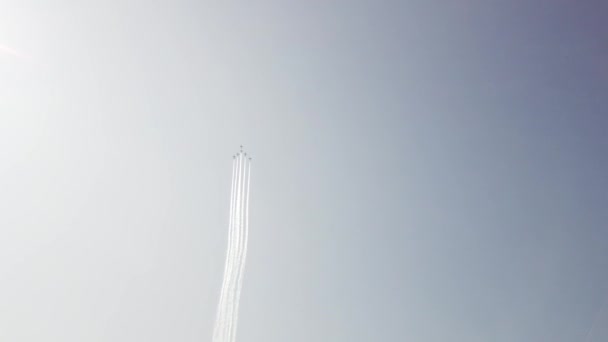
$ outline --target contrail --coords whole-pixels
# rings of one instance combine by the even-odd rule
[[[239,154],[238,157],[234,160],[233,165],[235,171],[233,174],[233,189],[231,199],[231,221],[229,225],[229,235],[228,248],[225,271],[224,275],[224,279],[218,312],[220,319],[219,325],[216,326],[217,335],[217,341],[230,341],[230,328],[233,324],[232,311],[232,304],[234,300],[233,295],[234,281],[236,274],[237,263],[236,256],[238,252],[238,247],[237,243],[238,237],[238,232],[237,228],[239,219],[238,214],[240,211],[240,190],[242,179],[240,172],[242,162],[242,158]]]
[[[246,188],[244,198],[245,204],[245,208],[243,212],[244,220],[243,227],[242,257],[240,261],[239,274],[238,272],[239,278],[238,279],[237,286],[236,297],[240,298],[242,288],[244,268],[246,263],[248,240],[248,224],[249,204],[250,182],[251,165],[248,162],[247,168],[245,172],[247,177]],[[235,304],[234,326],[233,335],[233,339],[236,339],[236,327],[238,324],[239,300]]]
[[[226,261],[224,270],[224,274],[227,275],[230,268],[232,251],[232,238],[233,234],[234,210],[235,202],[234,200],[236,188],[236,177],[237,168],[236,163],[233,159],[232,174],[230,204],[228,247],[226,255]],[[224,277],[222,285],[222,289],[218,306],[213,339],[214,341],[219,340],[223,331],[217,328],[225,325],[225,314],[224,309],[227,294],[224,288],[228,286],[228,281],[227,277]]]
[[[245,185],[244,169],[246,168],[246,158],[241,154],[240,159],[241,166],[239,169],[239,178],[240,180],[239,185],[238,200],[239,216],[236,222],[237,224],[235,243],[237,246],[235,258],[236,262],[234,266],[234,278],[232,283],[233,287],[231,290],[231,295],[233,299],[231,302],[229,311],[231,316],[230,326],[228,328],[228,334],[230,342],[235,340],[235,334],[238,312],[238,306],[237,302],[238,298],[238,282],[240,277],[240,273],[242,261],[243,226],[244,221],[243,214],[244,203],[245,197],[243,193]]]
[[[248,179],[246,179],[246,172],[249,166],[249,161],[244,153],[239,153],[239,163],[237,205],[238,214],[235,222],[235,226],[236,233],[234,237],[236,249],[233,255],[235,259],[233,265],[233,272],[231,281],[230,296],[231,300],[229,303],[228,313],[230,317],[227,328],[228,341],[234,342],[236,338],[236,333],[238,316],[238,312],[240,296],[240,288],[242,281],[244,267],[243,266],[245,246],[245,241],[244,237],[246,234],[245,230],[247,226],[245,214],[247,209],[248,202],[246,202],[246,190],[248,187]]]
[[[237,168],[236,179],[236,190],[234,196],[234,206],[235,210],[232,225],[230,228],[232,232],[232,237],[230,243],[230,248],[231,252],[229,258],[229,266],[227,278],[228,280],[226,289],[225,289],[227,297],[224,307],[224,315],[226,318],[223,328],[223,337],[225,341],[232,341],[231,335],[232,327],[234,323],[233,313],[234,293],[236,274],[238,267],[238,261],[237,257],[239,248],[238,244],[239,232],[238,228],[240,223],[240,219],[239,214],[241,210],[241,205],[240,201],[241,195],[242,178],[241,174],[242,162],[242,156],[240,152],[237,156],[236,164]]]
[[[229,257],[231,253],[231,247],[230,243],[232,238],[232,227],[234,207],[234,201],[233,201],[235,190],[235,181],[236,165],[233,160],[232,172],[231,191],[231,197],[229,223],[229,235],[228,239],[227,262],[225,263],[224,274],[227,274],[229,267]],[[226,293],[223,289],[227,286],[227,279],[223,278],[222,289],[218,306],[213,339],[215,341],[218,339],[221,332],[221,330],[217,329],[218,326],[222,326],[224,319],[223,307],[225,300]]]
[[[247,250],[250,182],[251,160],[243,151],[241,146],[241,151],[233,159],[231,189],[230,212],[228,235],[228,245],[222,285],[213,335],[213,342],[235,342],[238,320],[238,312]]]
[[[236,203],[235,206],[237,214],[232,228],[234,232],[232,242],[231,242],[234,247],[232,250],[229,278],[228,299],[226,309],[229,320],[224,328],[227,341],[233,341],[232,333],[234,324],[234,308],[236,285],[237,274],[239,267],[239,256],[240,246],[239,244],[241,231],[240,233],[242,202],[242,191],[243,179],[242,175],[243,159],[243,154],[239,152],[237,160],[237,190],[235,198]]]
[[[236,341],[236,328],[238,324],[238,317],[240,302],[240,297],[242,286],[247,247],[248,225],[248,206],[249,179],[250,164],[249,160],[246,156],[242,156],[244,164],[241,176],[243,180],[240,194],[242,206],[241,215],[241,219],[239,227],[238,242],[239,248],[237,276],[235,280],[235,290],[234,295],[236,299],[233,304],[234,319],[231,334],[231,341]]]

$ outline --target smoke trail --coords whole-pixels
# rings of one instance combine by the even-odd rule
[[[239,173],[240,182],[239,184],[238,203],[237,230],[236,239],[237,249],[236,260],[234,268],[235,274],[232,283],[233,287],[230,293],[233,299],[229,310],[231,319],[228,333],[230,342],[234,342],[236,338],[236,333],[238,317],[238,312],[240,297],[240,287],[242,283],[242,278],[244,263],[244,256],[246,228],[247,224],[246,219],[246,212],[248,204],[246,196],[246,191],[248,187],[247,171],[249,166],[248,160],[244,153],[241,157]]]
[[[248,233],[248,227],[250,179],[251,162],[241,150],[233,160],[233,169],[229,226],[228,248],[220,297],[213,335],[213,342],[235,342],[236,336],[239,304],[247,249]]]
[[[240,262],[239,269],[237,284],[236,297],[239,298],[241,293],[243,281],[244,269],[246,261],[247,254],[248,238],[248,226],[249,204],[250,185],[251,167],[251,163],[247,161],[246,169],[244,172],[246,175],[246,187],[244,197],[245,205],[245,209],[243,210],[244,222],[242,227],[243,231],[242,254]],[[239,301],[237,300],[235,304],[234,329],[232,333],[233,341],[236,339],[236,327],[238,324]]]
[[[241,290],[243,279],[243,274],[246,256],[247,230],[247,217],[248,203],[247,192],[249,188],[249,181],[248,172],[250,168],[250,163],[247,157],[244,154],[243,159],[244,164],[241,170],[242,174],[241,175],[243,180],[240,194],[241,198],[242,209],[240,212],[241,219],[239,227],[238,241],[239,249],[238,248],[239,254],[237,258],[238,266],[234,286],[235,284],[235,289],[233,293],[235,300],[233,304],[233,323],[230,335],[232,341],[236,341],[236,328],[238,324],[238,316]]]
[[[232,227],[233,227],[235,203],[234,199],[236,190],[236,177],[237,167],[236,160],[233,159],[232,173],[231,188],[229,225],[228,246],[224,271],[224,275],[228,274],[228,272],[231,262],[232,247],[233,231]],[[225,289],[228,284],[228,278],[224,276],[220,298],[217,311],[217,315],[213,335],[213,341],[220,341],[224,330],[220,329],[225,325],[225,312],[224,308],[227,294]]]
[[[240,296],[240,287],[242,283],[244,260],[244,256],[246,228],[246,212],[248,204],[246,193],[248,186],[247,171],[250,166],[245,154],[241,154],[239,170],[238,203],[237,207],[238,213],[236,223],[236,245],[237,245],[235,258],[234,271],[234,277],[231,282],[232,287],[230,294],[232,298],[229,310],[231,319],[228,334],[230,342],[234,342],[236,338],[236,332],[238,317],[238,312]]]
[[[229,278],[228,299],[229,299],[226,306],[227,314],[229,318],[225,327],[225,335],[226,341],[233,341],[232,334],[234,323],[234,308],[237,273],[239,266],[239,261],[238,259],[240,247],[239,243],[240,235],[241,216],[242,206],[241,198],[243,179],[242,175],[243,159],[242,153],[238,153],[237,170],[237,190],[235,198],[236,213],[235,220],[233,223],[233,231],[234,231],[232,243],[235,247],[231,256],[231,263]]]
[[[227,327],[229,339],[231,342],[235,340],[235,336],[234,332],[236,328],[237,305],[238,298],[237,294],[238,288],[238,280],[240,276],[240,271],[242,260],[242,251],[243,219],[244,198],[243,191],[245,185],[244,170],[246,166],[246,160],[242,154],[241,157],[241,163],[239,169],[239,173],[240,183],[239,181],[238,214],[236,232],[236,236],[237,254],[235,255],[234,276],[231,292],[232,300],[229,308],[231,319],[230,325]]]
[[[235,258],[237,246],[236,245],[236,233],[237,235],[236,227],[238,216],[238,209],[239,185],[240,179],[239,175],[240,165],[240,156],[237,156],[235,163],[236,170],[235,171],[235,189],[231,201],[233,204],[233,214],[232,221],[229,227],[229,231],[231,235],[229,241],[229,250],[230,252],[227,258],[226,262],[228,266],[228,272],[225,276],[226,280],[225,299],[223,305],[223,313],[222,340],[229,341],[228,331],[227,327],[232,324],[231,313],[229,310],[232,300],[231,291],[234,275],[234,269],[236,261]]]

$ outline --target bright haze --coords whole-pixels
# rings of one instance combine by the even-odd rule
[[[446,342],[600,342],[608,340],[608,23],[606,1],[433,1],[132,1],[5,0],[0,7],[0,196],[0,341],[122,342],[211,341],[227,246],[232,155],[242,144],[253,157],[248,256],[241,297],[238,342]]]

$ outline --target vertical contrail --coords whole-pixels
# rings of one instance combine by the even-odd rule
[[[228,241],[228,247],[226,255],[226,260],[224,272],[224,275],[227,275],[231,262],[232,244],[231,244],[233,233],[234,212],[235,202],[234,198],[236,189],[236,175],[237,169],[236,160],[233,158],[232,174],[230,204],[229,228]],[[227,294],[223,289],[228,285],[228,278],[224,276],[220,298],[218,306],[213,338],[214,341],[218,341],[222,340],[223,330],[218,328],[224,325],[226,320],[224,308]]]
[[[213,342],[234,342],[236,337],[239,303],[243,280],[243,276],[247,250],[250,182],[251,160],[242,150],[233,158],[233,172],[231,189],[230,213],[228,235],[228,246],[225,265],[224,274],[213,335]]]
[[[243,211],[244,222],[242,226],[243,234],[241,246],[242,255],[240,259],[239,272],[237,282],[236,297],[240,298],[242,288],[243,278],[244,269],[246,261],[248,240],[248,225],[249,203],[250,181],[251,166],[249,162],[246,169],[244,172],[246,175],[246,188],[244,188],[244,197],[245,207]],[[234,325],[232,335],[234,341],[236,338],[236,327],[238,323],[239,301],[235,301],[235,306]]]
[[[239,259],[238,259],[240,248],[239,244],[240,236],[241,217],[242,207],[242,194],[243,178],[242,174],[243,162],[243,154],[239,152],[237,160],[237,189],[235,199],[236,216],[233,222],[233,235],[231,243],[233,247],[231,257],[231,263],[228,276],[229,282],[229,287],[227,288],[228,300],[225,308],[226,314],[229,318],[225,327],[224,328],[226,341],[233,341],[232,333],[234,324],[234,310],[235,294],[237,274],[239,267]]]

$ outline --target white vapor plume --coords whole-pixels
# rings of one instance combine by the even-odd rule
[[[248,240],[248,225],[249,203],[250,179],[251,166],[252,165],[248,164],[244,173],[244,177],[246,173],[246,182],[244,188],[244,200],[245,206],[243,212],[244,221],[242,225],[242,229],[243,233],[241,241],[241,254],[237,284],[236,294],[236,298],[240,298],[242,288],[243,278],[244,269],[246,261]],[[232,333],[233,339],[236,339],[236,327],[238,324],[239,301],[236,301],[234,305],[235,307],[234,325]]]
[[[230,258],[231,265],[230,265],[228,277],[229,281],[228,282],[229,286],[227,290],[228,298],[225,315],[229,316],[224,332],[226,341],[233,341],[232,334],[234,322],[234,307],[236,283],[236,274],[239,268],[239,258],[238,260],[239,250],[240,227],[241,221],[240,213],[242,208],[241,201],[241,189],[243,181],[241,170],[243,166],[243,156],[239,153],[236,163],[237,167],[236,183],[235,204],[236,214],[232,229],[233,233],[232,239],[230,240],[231,250],[232,252]]]
[[[213,335],[213,342],[234,342],[236,338],[239,304],[243,280],[243,276],[247,252],[250,182],[251,160],[242,150],[233,158],[233,172],[231,190],[230,213],[228,235],[228,245],[222,285]]]
[[[214,341],[220,341],[223,337],[224,331],[217,328],[218,326],[222,326],[226,324],[225,322],[226,318],[224,309],[227,298],[227,291],[223,291],[228,284],[228,277],[226,276],[231,268],[232,257],[231,257],[233,248],[232,243],[234,233],[233,229],[235,217],[234,213],[235,211],[235,206],[236,180],[237,164],[233,161],[232,173],[230,210],[228,238],[228,246],[224,271],[224,276],[220,298],[218,306],[218,310],[215,324],[215,328],[213,338]]]

